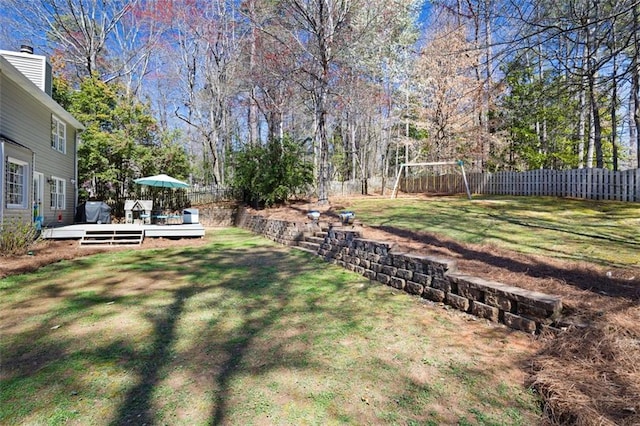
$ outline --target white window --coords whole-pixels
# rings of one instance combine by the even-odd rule
[[[27,208],[28,195],[27,191],[28,187],[27,175],[28,167],[28,163],[8,157],[6,167],[6,204],[7,208],[18,208],[22,209]]]
[[[56,117],[57,116],[52,115],[51,126],[52,135],[51,136],[51,147],[56,150],[62,153],[66,153],[66,124]]]
[[[66,189],[66,180],[62,179],[52,176],[50,182],[50,188],[51,202],[50,206],[52,210],[64,210],[66,205],[65,201]]]

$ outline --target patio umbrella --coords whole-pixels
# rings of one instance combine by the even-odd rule
[[[153,176],[138,178],[133,181],[138,184],[143,185],[162,188],[161,206],[165,205],[164,204],[164,188],[186,188],[190,185],[181,181],[165,174],[161,174]]]
[[[161,174],[153,176],[139,178],[134,180],[135,183],[142,185],[158,187],[167,188],[186,188],[190,185],[165,174]]]

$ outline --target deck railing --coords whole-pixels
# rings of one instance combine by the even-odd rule
[[[197,187],[183,189],[167,190],[157,196],[163,200],[154,200],[154,210],[161,204],[164,211],[177,212],[192,206],[227,201],[235,201],[240,199],[238,192],[230,188],[211,186],[201,186]],[[126,199],[135,199],[135,195],[120,199],[110,199],[105,201],[111,208],[111,214],[115,217],[124,217],[124,205]]]

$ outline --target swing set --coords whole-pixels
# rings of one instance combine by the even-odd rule
[[[430,162],[414,163],[402,163],[399,169],[391,196],[392,199],[397,197],[397,193],[400,179],[404,170],[407,170],[411,167],[430,167],[451,165],[455,165],[459,166],[463,179],[468,199],[471,200],[472,198],[467,178],[465,173],[464,164],[462,160],[458,160],[456,161]]]

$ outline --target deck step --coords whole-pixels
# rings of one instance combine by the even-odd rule
[[[133,230],[129,229],[125,230],[112,229],[110,230],[87,230],[79,242],[80,245],[140,245],[144,238],[144,230]]]

